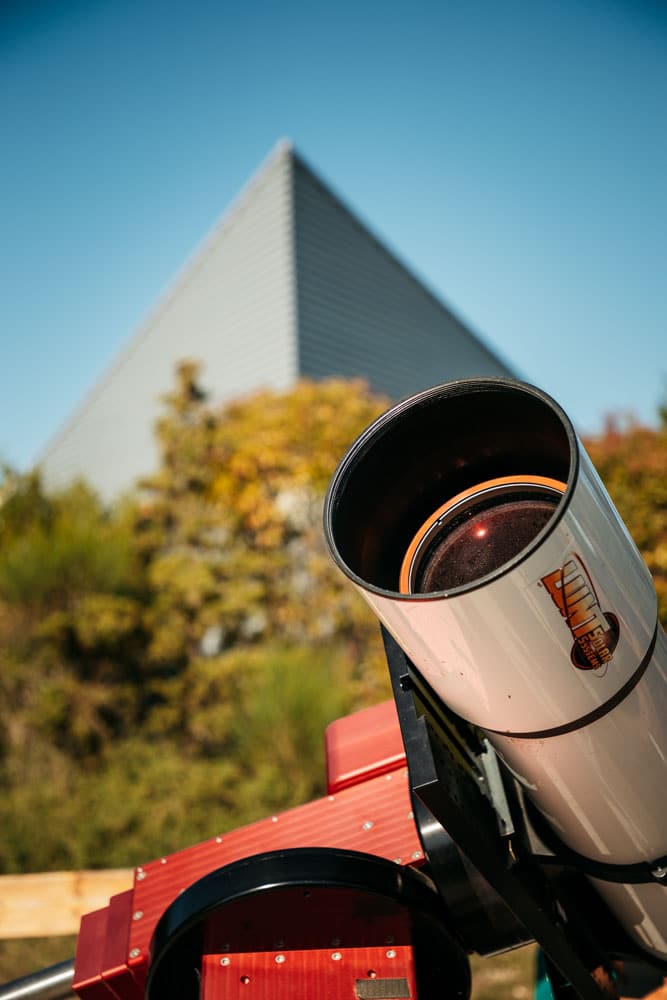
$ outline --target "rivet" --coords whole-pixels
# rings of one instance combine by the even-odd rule
[[[218,836],[215,839],[216,843],[220,844],[221,842],[222,844],[222,837]]]
[[[220,958],[220,965],[223,966],[229,966],[231,961],[229,957],[225,956],[224,956]]]
[[[132,920],[136,921],[140,920],[143,916],[143,912],[142,910],[138,910],[133,913]]]
[[[129,952],[129,956],[131,959],[135,959],[141,956],[141,949],[135,947]]]
[[[415,859],[419,859],[421,856],[421,852],[419,851],[415,851],[414,853],[413,851],[412,858]]]
[[[279,964],[281,964],[285,962],[285,955],[281,954],[279,954],[275,956],[275,962]]]
[[[278,821],[278,816],[275,816],[275,815],[271,817],[271,821],[274,823],[277,823]]]
[[[333,952],[331,956],[332,960],[337,961],[341,960],[342,956],[341,952],[337,951]]]
[[[167,863],[167,859],[164,857],[163,857],[160,859],[160,863],[164,865],[165,864]]]
[[[362,825],[362,829],[367,831],[373,828],[374,825],[373,821],[367,820]]]
[[[140,869],[136,872],[136,877],[138,881],[144,880],[146,876],[146,872]]]
[[[394,949],[390,949],[386,951],[386,956],[388,959],[392,959],[396,957],[396,952]]]

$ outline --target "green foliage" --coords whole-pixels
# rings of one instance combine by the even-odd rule
[[[163,458],[159,473],[144,482],[142,504],[137,523],[137,543],[145,563],[152,596],[146,625],[152,636],[147,655],[153,664],[172,671],[199,654],[200,645],[219,633],[221,648],[248,648],[260,643],[345,645],[359,663],[359,683],[370,698],[385,681],[378,644],[369,656],[378,631],[375,621],[331,564],[324,547],[321,528],[322,499],[330,477],[350,441],[384,408],[384,402],[371,398],[362,383],[332,382],[317,385],[304,382],[287,394],[263,391],[220,410],[207,405],[202,393],[195,388],[196,366],[183,364],[176,389],[167,399],[167,411],[157,430]]]
[[[0,803],[0,870],[13,871],[133,864],[314,797],[324,791],[323,730],[332,719],[389,693],[374,619],[331,566],[320,535],[323,492],[339,458],[353,437],[385,406],[358,383],[302,384],[288,394],[263,392],[224,409],[210,406],[196,383],[196,366],[183,364],[157,430],[162,459],[156,474],[142,484],[135,502],[107,511],[82,483],[56,496],[45,495],[37,476],[6,476],[0,513]]]
[[[623,425],[610,418],[602,436],[586,442],[587,449],[632,537],[639,548],[653,576],[658,595],[660,620],[667,627],[667,410],[664,410],[661,427],[654,429],[635,424]]]
[[[0,508],[0,599],[37,608],[69,605],[77,595],[99,590],[112,591],[122,587],[129,577],[129,535],[121,520],[104,516],[95,495],[84,484],[76,484],[56,497],[48,499],[42,492],[37,475],[31,474],[26,481],[17,480],[17,487]]]

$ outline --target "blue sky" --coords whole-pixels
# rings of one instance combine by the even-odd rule
[[[0,220],[0,458],[22,467],[31,463],[145,316],[186,259],[281,135],[289,138],[326,181],[419,276],[528,379],[553,393],[583,431],[597,431],[608,411],[634,412],[642,421],[655,421],[658,403],[667,396],[667,114],[667,9],[656,0],[506,0],[306,3],[208,0],[5,0],[0,6]]]

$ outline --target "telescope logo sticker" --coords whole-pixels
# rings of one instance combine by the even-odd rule
[[[574,553],[566,561],[562,567],[548,574],[541,580],[568,626],[574,640],[571,656],[573,666],[583,670],[597,670],[604,667],[611,661],[620,633],[617,617],[611,613],[602,611],[592,580],[582,560]]]

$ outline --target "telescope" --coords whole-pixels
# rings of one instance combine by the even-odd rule
[[[667,835],[663,794],[667,755],[667,641],[657,619],[657,600],[650,576],[562,408],[540,389],[513,380],[480,378],[443,384],[399,402],[363,432],[340,462],[325,499],[324,530],[332,558],[377,614],[382,631],[395,700],[337,721],[327,729],[327,796],[137,868],[133,887],[83,919],[74,965],[65,977],[83,1000],[269,1000],[437,1000],[466,1000],[471,992],[469,954],[492,955],[536,941],[544,952],[555,999],[643,996],[667,976]],[[42,993],[38,976],[0,989],[0,1000],[50,996],[46,969]]]

